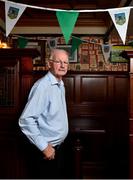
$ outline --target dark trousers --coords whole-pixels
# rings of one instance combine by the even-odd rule
[[[40,163],[39,166],[39,178],[44,179],[64,179],[66,178],[65,161],[64,147],[63,144],[62,145],[55,147],[55,159],[53,160],[46,160],[42,158]]]

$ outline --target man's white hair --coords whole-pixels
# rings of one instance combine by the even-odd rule
[[[62,52],[66,54],[68,57],[69,55],[69,54],[66,50],[62,49],[52,49],[51,52],[49,60],[53,60],[57,52]]]

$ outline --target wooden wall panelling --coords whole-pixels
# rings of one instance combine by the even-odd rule
[[[71,97],[72,101],[68,101],[68,106],[69,122],[71,131],[75,138],[74,141],[79,143],[78,150],[76,154],[79,154],[79,150],[83,155],[81,164],[82,164],[81,170],[78,174],[80,179],[81,175],[89,178],[106,177],[110,178],[119,177],[128,177],[128,169],[126,168],[125,171],[121,172],[123,168],[128,167],[127,153],[128,145],[128,115],[127,117],[128,111],[128,74],[124,73],[126,75],[114,73],[110,74],[106,73],[89,74],[85,73],[71,73],[66,76],[67,81],[65,81],[66,87],[67,97],[70,94],[79,97]],[[79,148],[81,146],[84,148]],[[79,163],[78,170],[80,166]]]
[[[133,86],[133,73],[130,73],[130,120],[133,120],[133,92],[132,94]],[[132,61],[133,61],[133,60],[132,59]]]
[[[67,99],[66,97],[68,103],[70,104],[74,104],[76,101],[76,97],[78,96],[75,96],[75,93],[77,93],[78,89],[76,89],[75,84],[76,86],[75,80],[75,76],[70,75],[64,78],[64,80],[66,92]]]
[[[113,72],[109,73],[105,72],[96,73],[80,72],[69,72],[64,78],[66,89],[66,93],[68,112],[70,132],[67,140],[68,144],[66,144],[66,151],[71,156],[68,160],[68,169],[70,173],[70,178],[105,178],[127,178],[127,141],[126,137],[128,133],[127,128],[128,119],[127,118],[127,107],[128,75],[122,71],[121,73]],[[0,151],[2,156],[0,156],[1,163],[0,168],[3,170],[0,173],[0,177],[5,178],[35,178],[36,174],[35,167],[33,167],[33,160],[32,156],[35,155],[33,148],[21,134],[18,127],[18,119],[27,98],[30,89],[34,81],[43,76],[46,72],[37,72],[32,73],[32,61],[33,51],[23,50],[22,51],[9,50],[8,53],[0,50],[0,64],[13,66],[15,68],[16,76],[19,77],[14,84],[16,103],[13,107],[7,106],[9,107],[0,106],[0,114],[2,118],[1,123],[0,142],[3,146]],[[9,144],[11,149],[9,154],[7,146]],[[13,61],[15,65],[11,65]],[[78,165],[74,164],[78,161]],[[13,167],[11,164],[13,160]]]
[[[129,104],[130,102],[129,117],[130,129],[129,133],[130,141],[130,177],[132,180],[133,176],[133,71],[131,72],[130,73],[130,99],[128,100],[130,100]],[[131,61],[133,61],[133,58],[131,58]],[[133,68],[133,63],[132,65],[132,70]]]
[[[129,116],[130,124],[130,130],[129,134],[130,138],[130,178],[133,178],[133,70],[130,74],[130,118]],[[133,61],[133,58],[131,58],[131,61]],[[133,68],[133,63],[132,65],[132,70]]]
[[[125,58],[129,59],[130,64],[129,71],[130,80],[129,85],[130,85],[129,90],[129,144],[130,142],[129,149],[129,161],[130,159],[129,163],[130,161],[129,167],[130,165],[130,174],[129,178],[131,178],[132,180],[133,176],[133,51],[124,51],[123,53],[123,57],[127,57]]]
[[[104,110],[104,105],[106,101],[107,97],[107,76],[104,76],[91,75],[87,76],[83,76],[81,77],[80,88],[80,104],[84,105],[82,106],[87,106],[87,115],[96,115],[98,113],[102,113]]]
[[[127,57],[129,59],[130,63],[130,68],[128,69],[130,69],[129,73],[130,77],[130,83],[129,98],[129,144],[130,142],[129,150],[130,166],[130,177],[128,178],[132,179],[133,177],[133,51],[125,51],[123,55]]]
[[[27,63],[31,62],[30,67],[31,68],[32,68],[31,63],[32,65],[32,57],[36,56],[37,54],[38,53],[34,50],[16,49],[0,49],[0,118],[1,122],[0,131],[0,142],[1,146],[0,151],[0,178],[26,178],[25,167],[23,161],[23,152],[20,146],[21,137],[19,128],[18,127],[18,118],[19,118],[23,100],[28,97],[27,96],[27,91],[29,90],[29,86],[31,86],[31,81],[29,79],[30,79],[32,77],[32,73],[27,68]],[[25,68],[25,75],[28,76],[29,74],[29,78],[28,77],[24,79],[23,77],[24,73],[23,72]],[[23,61],[25,65],[26,63],[26,67],[24,64],[23,66]]]
[[[21,98],[20,98],[21,100],[20,105],[21,105],[20,109],[22,110],[27,100],[28,95],[30,90],[33,83],[33,65],[32,58],[30,57],[21,57],[20,64],[20,89],[19,94]]]

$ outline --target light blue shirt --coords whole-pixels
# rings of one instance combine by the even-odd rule
[[[19,125],[23,133],[27,136],[30,141],[38,147],[41,151],[43,150],[47,147],[48,143],[50,143],[54,146],[61,144],[64,140],[68,133],[68,121],[66,108],[65,93],[64,84],[62,80],[58,82],[54,75],[50,72],[48,72],[45,76],[38,80],[33,86],[30,92],[29,96],[28,101],[20,117],[19,121]]]

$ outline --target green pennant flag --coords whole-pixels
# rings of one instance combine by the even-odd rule
[[[72,51],[71,49],[72,53],[73,55],[73,53],[78,47],[82,42],[82,40],[81,39],[76,37],[72,37]]]
[[[70,38],[72,32],[77,19],[79,14],[79,12],[69,12],[57,11],[56,14],[57,18],[63,34],[65,39],[66,44],[68,44],[68,42]]]
[[[27,46],[28,40],[27,39],[23,37],[19,37],[18,40],[18,47],[21,48],[25,48],[26,44]]]

